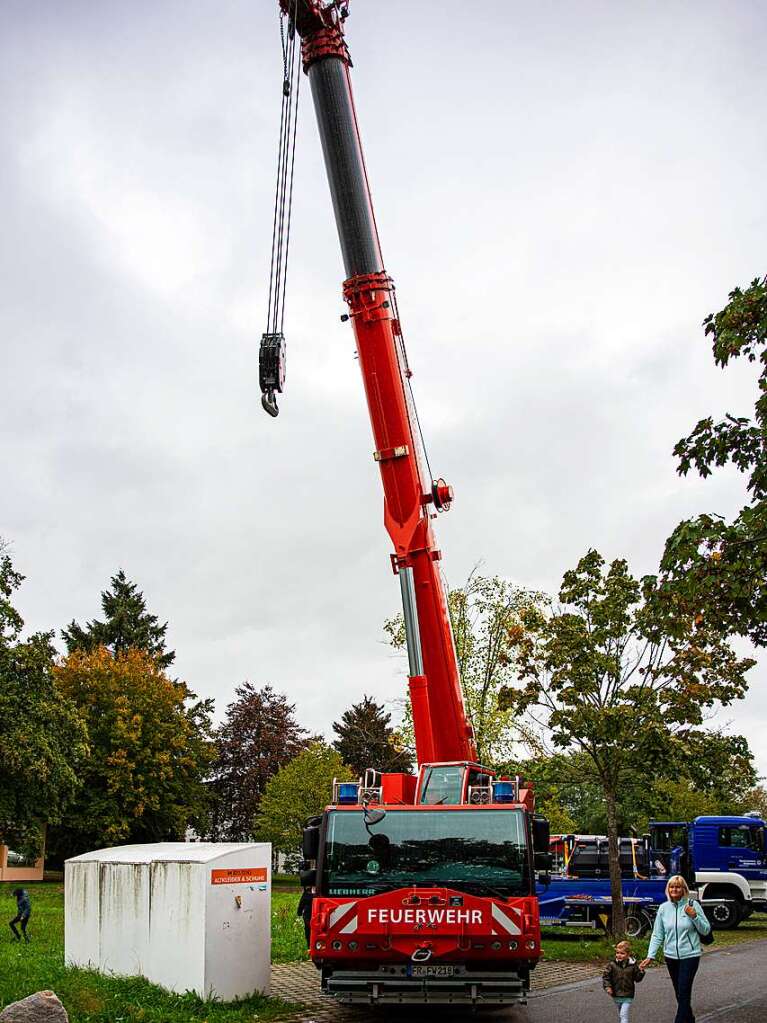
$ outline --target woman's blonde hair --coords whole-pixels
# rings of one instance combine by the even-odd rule
[[[680,875],[673,875],[668,879],[665,891],[667,897],[669,897],[669,889],[672,884],[676,884],[682,887],[684,896],[689,896],[689,887],[684,877]]]

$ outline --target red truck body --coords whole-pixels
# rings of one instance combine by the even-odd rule
[[[338,785],[335,801],[304,832],[304,906],[311,904],[310,956],[322,973],[323,990],[345,1001],[503,1003],[525,1000],[530,970],[540,958],[540,936],[535,887],[536,855],[548,850],[548,825],[534,817],[534,791],[519,780],[499,779],[478,763],[472,727],[466,712],[432,521],[452,504],[452,488],[430,476],[410,385],[411,379],[393,281],[384,268],[351,86],[351,62],[343,30],[349,0],[278,0],[289,38],[300,37],[302,62],[311,88],[346,274],[343,292],[354,334],[384,494],[384,523],[393,544],[392,567],[400,582],[409,665],[409,684],[419,776],[374,774],[363,783]],[[271,332],[262,339],[261,376],[264,408],[276,416],[275,393],[284,383],[284,337]]]

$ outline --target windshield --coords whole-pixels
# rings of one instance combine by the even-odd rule
[[[385,888],[430,884],[443,885],[480,894],[523,895],[531,893],[524,812],[519,810],[390,810],[382,821],[366,830],[361,812],[329,812],[328,817],[321,889],[328,894],[372,894]]]

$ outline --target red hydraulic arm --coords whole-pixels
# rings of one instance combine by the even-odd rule
[[[352,94],[349,56],[343,29],[349,2],[314,0],[279,0],[281,9],[301,39],[302,62],[311,86],[346,273],[343,292],[354,331],[375,444],[374,457],[379,465],[384,493],[384,522],[395,549],[391,562],[401,584],[409,663],[409,682],[418,762],[476,761],[472,727],[465,711],[445,592],[439,570],[440,554],[430,519],[450,506],[453,491],[443,480],[433,481],[425,470],[409,381],[410,376],[396,304],[394,284],[384,268]],[[274,398],[273,392],[265,392],[265,408]]]

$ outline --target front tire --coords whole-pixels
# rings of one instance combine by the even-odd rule
[[[736,901],[732,900],[710,906],[705,911],[712,928],[719,930],[727,930],[736,928],[741,921],[742,916],[739,904]]]
[[[648,915],[644,912],[640,910],[630,910],[625,917],[625,927],[627,939],[637,939],[641,937],[650,930],[652,923]]]

